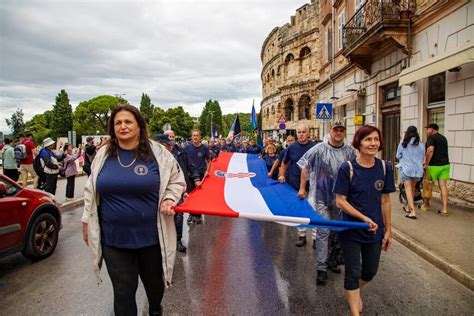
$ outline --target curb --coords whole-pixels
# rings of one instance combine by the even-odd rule
[[[77,206],[81,206],[84,205],[84,197],[82,197],[71,201],[63,202],[61,205],[61,213],[69,211],[77,207]]]
[[[441,257],[425,246],[416,241],[392,226],[392,230],[393,238],[435,266],[439,269],[447,274],[457,281],[461,283],[474,292],[474,277],[470,275],[461,269],[460,266],[449,263],[447,260]]]

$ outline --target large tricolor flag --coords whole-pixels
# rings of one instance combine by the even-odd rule
[[[204,180],[202,186],[191,192],[184,203],[176,207],[175,211],[180,212],[242,218],[257,220],[277,222],[288,225],[299,225],[311,227],[317,226],[337,230],[341,230],[353,228],[365,229],[369,227],[367,223],[343,221],[328,220],[321,217],[314,211],[306,199],[298,199],[295,190],[287,184],[281,184],[277,181],[268,178],[265,163],[257,155],[249,154],[221,152],[218,157],[211,165],[210,176]]]

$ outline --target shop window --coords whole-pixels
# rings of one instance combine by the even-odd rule
[[[444,135],[445,121],[445,111],[444,107],[438,107],[436,108],[428,109],[428,124],[430,123],[434,123],[438,124],[439,128],[439,132]]]
[[[445,101],[445,82],[446,78],[445,76],[445,72],[444,72],[432,76],[428,78],[428,105],[431,105],[443,102]]]

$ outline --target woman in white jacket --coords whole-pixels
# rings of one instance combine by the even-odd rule
[[[139,275],[143,283],[148,297],[150,315],[161,315],[162,311],[161,302],[164,292],[165,285],[170,286],[176,250],[176,234],[173,217],[174,213],[172,209],[179,200],[186,187],[184,177],[174,158],[163,146],[148,139],[145,120],[136,107],[129,105],[118,105],[111,113],[108,129],[110,137],[110,143],[99,150],[91,166],[91,175],[88,179],[85,188],[85,200],[83,218],[83,238],[92,251],[94,267],[98,275],[104,258],[114,291],[114,310],[116,315],[137,315],[137,308],[135,298]]]

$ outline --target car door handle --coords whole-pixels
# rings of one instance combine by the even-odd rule
[[[26,202],[21,202],[23,203],[20,205],[25,206],[28,204]]]

